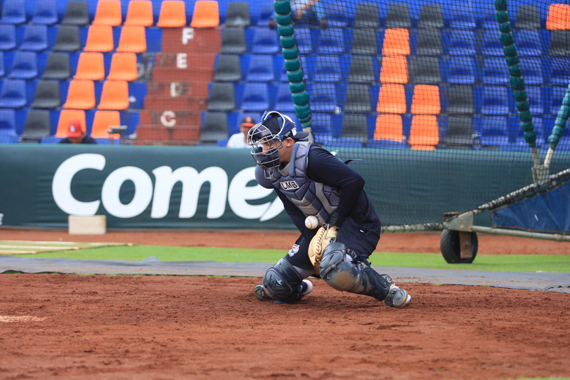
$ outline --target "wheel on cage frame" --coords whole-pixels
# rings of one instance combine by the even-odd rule
[[[461,258],[460,231],[449,230],[445,229],[442,233],[440,241],[440,249],[443,256],[447,263],[472,263],[475,259],[478,249],[478,240],[476,232],[471,232],[471,258]]]

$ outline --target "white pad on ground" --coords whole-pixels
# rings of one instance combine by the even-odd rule
[[[102,215],[86,216],[76,216],[70,215],[68,219],[69,231],[69,235],[102,235],[106,233],[106,216]]]

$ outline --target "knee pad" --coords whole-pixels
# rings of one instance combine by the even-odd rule
[[[281,259],[273,266],[268,269],[263,279],[263,285],[268,294],[273,298],[279,300],[293,300],[300,299],[302,295],[298,290],[298,288],[302,283],[303,279],[291,263],[284,259]]]

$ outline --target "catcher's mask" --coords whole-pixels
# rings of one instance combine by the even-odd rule
[[[265,170],[278,167],[280,163],[279,151],[283,146],[283,141],[290,136],[296,140],[306,138],[309,134],[305,132],[297,132],[295,124],[291,118],[276,111],[268,111],[263,114],[260,122],[250,129],[248,133],[248,144],[252,146],[251,155],[259,166]]]

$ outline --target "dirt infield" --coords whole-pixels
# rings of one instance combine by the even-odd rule
[[[569,295],[478,287],[423,285],[406,284],[414,298],[410,307],[402,310],[390,309],[370,298],[335,291],[320,280],[315,280],[315,291],[300,303],[289,305],[259,302],[250,292],[256,279],[231,278],[40,275],[1,275],[0,280],[0,379],[38,378],[108,379],[303,378],[318,379],[341,378],[366,379],[502,379],[522,377],[570,376],[570,357],[565,353],[570,345],[570,299]]]

